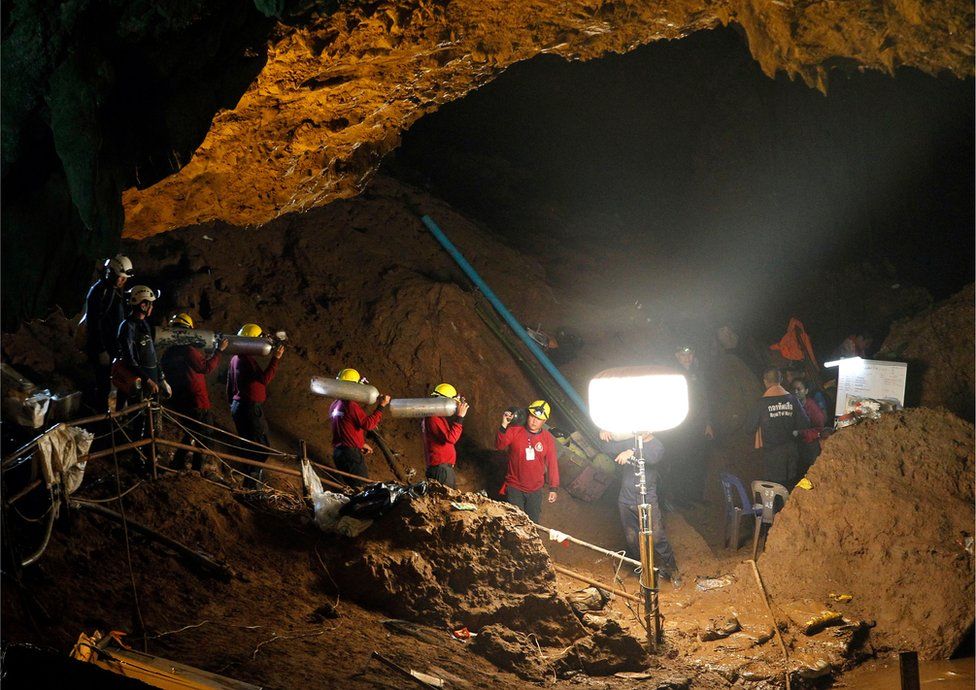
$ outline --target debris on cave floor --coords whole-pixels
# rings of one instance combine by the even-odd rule
[[[661,591],[665,644],[650,655],[644,649],[644,633],[628,601],[600,587],[583,587],[554,572],[548,548],[568,549],[547,544],[521,511],[478,494],[462,493],[432,483],[428,492],[399,502],[355,538],[326,535],[313,526],[308,506],[303,513],[233,494],[190,473],[141,484],[125,497],[129,516],[227,562],[236,575],[227,583],[200,576],[138,539],[133,541],[132,564],[147,629],[157,636],[150,651],[179,662],[255,682],[292,687],[317,669],[336,681],[348,681],[373,650],[394,649],[388,656],[396,664],[442,678],[459,677],[475,687],[518,687],[521,682],[579,684],[620,673],[650,673],[655,684],[692,678],[695,688],[737,683],[780,687],[787,669],[797,688],[851,667],[866,654],[870,611],[851,608],[866,596],[842,597],[853,589],[825,580],[815,596],[773,597],[771,613],[749,564],[734,551],[715,552],[680,516],[667,517],[678,548],[695,557],[688,573],[714,586]],[[135,629],[127,564],[121,553],[121,530],[78,511],[72,533],[57,531],[31,585],[32,593],[49,610],[65,611],[61,619],[43,622],[55,641],[89,628]],[[6,635],[31,640],[29,616],[7,598],[4,602]],[[636,589],[636,581],[613,582],[613,566],[603,557],[600,567],[573,566],[610,586]],[[768,551],[760,563],[765,575],[781,584],[790,573],[776,572]],[[68,600],[62,584],[80,577],[92,582]],[[379,670],[370,670],[349,686],[369,685]],[[870,424],[843,433],[870,436]],[[107,470],[93,463],[91,481]],[[774,536],[789,520],[779,519],[770,533]],[[191,627],[175,636],[158,633]],[[455,510],[457,503],[469,504],[474,510]],[[322,672],[325,658],[336,668]]]

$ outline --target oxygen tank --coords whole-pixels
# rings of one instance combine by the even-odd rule
[[[155,331],[155,346],[158,351],[172,346],[189,345],[204,349],[212,349],[218,341],[214,332],[206,330],[181,328],[158,327]]]
[[[371,405],[376,403],[380,393],[374,386],[351,381],[344,381],[321,376],[312,376],[310,385],[311,391],[318,395],[337,399],[354,401],[361,404]]]
[[[433,397],[410,399],[393,399],[389,406],[391,415],[396,418],[417,418],[434,416],[445,417],[453,416],[457,411],[458,402],[454,399],[431,396]]]
[[[272,350],[272,344],[266,337],[250,337],[234,335],[218,334],[216,341],[219,345],[220,339],[226,339],[229,345],[225,351],[225,355],[241,355],[264,356],[270,355]]]

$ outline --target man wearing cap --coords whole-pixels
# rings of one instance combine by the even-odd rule
[[[117,333],[125,316],[123,288],[126,282],[133,274],[132,263],[127,256],[119,255],[104,261],[103,273],[89,290],[86,298],[85,313],[80,322],[86,324],[85,341],[85,352],[95,377],[95,381],[90,400],[92,407],[100,413],[108,411],[112,361],[118,354]]]
[[[384,409],[390,404],[390,395],[381,395],[373,412],[367,415],[359,403],[351,400],[336,400],[330,407],[329,413],[332,433],[333,459],[337,469],[367,479],[369,475],[364,455],[372,453],[372,447],[365,442],[366,432],[377,428],[382,418]],[[337,380],[361,383],[368,383],[355,369],[345,368],[337,374]],[[354,485],[364,483],[353,480]]]
[[[559,479],[556,444],[552,435],[542,427],[550,415],[550,406],[546,401],[538,400],[529,405],[525,426],[510,426],[515,416],[509,409],[504,412],[496,440],[496,450],[507,450],[508,467],[501,493],[506,496],[508,502],[522,509],[532,521],[538,523],[541,515],[543,488],[547,481],[549,486],[548,503],[556,502]]]
[[[456,476],[454,468],[457,455],[455,445],[462,435],[463,421],[469,407],[468,403],[459,395],[455,387],[448,383],[441,383],[432,390],[431,396],[448,398],[456,400],[458,404],[455,416],[451,419],[437,416],[426,417],[421,420],[426,466],[426,476],[452,488],[456,488]]]
[[[205,357],[201,349],[190,343],[172,345],[163,352],[160,363],[165,374],[173,389],[173,395],[167,406],[201,424],[195,425],[191,423],[182,440],[183,444],[192,444],[198,438],[213,450],[213,437],[211,428],[216,425],[205,377],[217,368],[221,360],[221,353],[228,347],[228,341],[225,337],[209,357]],[[192,318],[188,313],[180,313],[170,319],[169,325],[173,328],[189,331],[195,327]],[[173,464],[174,469],[183,469],[189,452],[180,448],[174,455]],[[191,467],[199,472],[202,468],[202,454],[192,452]]]

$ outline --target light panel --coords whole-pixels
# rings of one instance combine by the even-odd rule
[[[637,433],[662,431],[676,427],[686,418],[689,408],[687,379],[675,370],[663,367],[644,366],[640,367],[623,367],[605,370],[592,379],[589,385],[589,406],[591,418],[600,429],[615,433]]]

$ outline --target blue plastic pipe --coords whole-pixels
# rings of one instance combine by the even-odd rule
[[[470,264],[447,237],[430,216],[424,215],[422,220],[431,233],[451,256],[528,348],[584,415],[589,416],[586,404],[570,383],[555,366],[540,347],[528,334],[524,326],[514,317]]]

